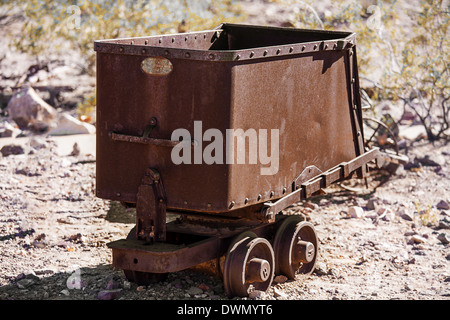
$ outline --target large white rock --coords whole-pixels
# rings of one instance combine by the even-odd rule
[[[25,87],[25,88],[13,96],[8,103],[7,110],[10,117],[21,129],[30,129],[34,131],[44,131],[53,125],[57,115],[57,111],[43,100],[39,96],[32,87]]]
[[[56,127],[55,127],[48,132],[49,135],[57,136],[58,135],[63,135],[84,134],[92,134],[96,132],[96,129],[94,125],[81,121],[75,118],[68,114],[64,113],[60,113],[58,116],[57,123]]]

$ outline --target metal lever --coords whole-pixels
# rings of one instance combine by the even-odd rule
[[[173,147],[182,142],[183,141],[175,141],[167,139],[150,138],[149,136],[152,131],[157,125],[157,119],[153,116],[150,121],[150,124],[146,127],[142,136],[138,136],[128,135],[112,132],[109,133],[109,135],[113,141],[118,141],[134,143],[145,144],[149,144],[157,146],[168,147]],[[191,144],[195,146],[196,144],[195,140],[191,140]]]

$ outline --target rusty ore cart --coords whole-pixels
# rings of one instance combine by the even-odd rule
[[[119,201],[130,206],[136,206],[136,225],[127,238],[109,243],[113,256],[113,266],[123,270],[129,280],[143,285],[157,280],[165,274],[191,268],[210,271],[222,277],[228,296],[246,296],[250,290],[268,290],[275,275],[282,274],[293,280],[297,274],[312,273],[318,256],[319,241],[312,223],[300,215],[285,215],[283,209],[312,195],[331,184],[354,176],[363,177],[367,174],[369,162],[379,160],[379,149],[364,149],[362,115],[356,57],[356,41],[354,33],[230,24],[223,24],[212,30],[167,35],[95,41],[94,46],[97,53],[97,128],[96,195],[101,198]],[[262,164],[216,163],[175,164],[171,158],[171,151],[180,141],[171,141],[173,131],[183,127],[194,137],[194,121],[201,121],[203,131],[213,128],[225,133],[227,129],[279,129],[279,163],[275,175],[261,175]],[[192,150],[199,146],[193,141]],[[247,159],[250,148],[245,148]]]

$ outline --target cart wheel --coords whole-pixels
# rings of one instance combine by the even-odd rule
[[[293,281],[297,274],[311,274],[314,270],[315,265],[318,253],[318,239],[314,227],[310,222],[306,222],[301,216],[290,216],[284,220],[278,228],[274,238],[273,245],[276,258],[276,265],[275,274],[283,274]]]
[[[364,143],[368,150],[374,147],[378,147],[382,151],[392,152],[397,155],[399,154],[399,148],[397,142],[397,134],[398,128],[395,127],[395,123],[392,117],[386,115],[386,122],[393,124],[391,127],[382,121],[368,117],[363,117],[364,127]]]
[[[132,270],[123,270],[125,276],[128,281],[135,283],[138,285],[147,286],[153,283],[158,283],[156,282],[164,281],[167,277],[168,273],[155,273],[143,272]],[[136,225],[130,231],[126,239],[128,240],[132,240],[136,239]]]
[[[274,253],[271,245],[265,238],[258,238],[254,233],[246,232],[237,237],[231,244],[225,259],[223,278],[225,290],[227,294],[230,298],[234,296],[244,297],[248,296],[249,289],[252,285],[255,290],[266,291],[270,286],[273,279],[275,263],[274,258]]]

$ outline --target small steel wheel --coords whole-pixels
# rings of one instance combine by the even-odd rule
[[[135,283],[138,285],[148,286],[148,285],[162,281],[166,279],[168,275],[167,273],[154,273],[144,272],[132,270],[123,270],[125,276],[128,281]],[[136,233],[136,226],[131,229],[131,230],[127,236],[126,240],[133,240],[137,238]]]
[[[237,237],[232,243],[226,255],[223,272],[223,278],[225,290],[227,294],[230,298],[235,296],[244,297],[248,296],[249,290],[252,286],[256,290],[265,291],[269,288],[273,280],[275,263],[274,258],[274,253],[271,245],[265,238],[258,238],[254,233],[246,232]]]
[[[304,218],[300,216],[291,216],[283,220],[278,228],[274,238],[273,245],[275,254],[276,266],[275,273],[284,275],[294,281],[296,274],[311,274],[314,270],[315,265],[318,253],[318,239],[313,225],[309,222],[304,221]]]
[[[364,143],[368,151],[369,150],[374,147],[378,147],[382,151],[389,152],[399,156],[399,147],[397,142],[398,132],[398,128],[395,121],[393,120],[391,116],[386,114],[383,118],[384,121],[379,120],[369,117],[363,117],[364,129]]]

